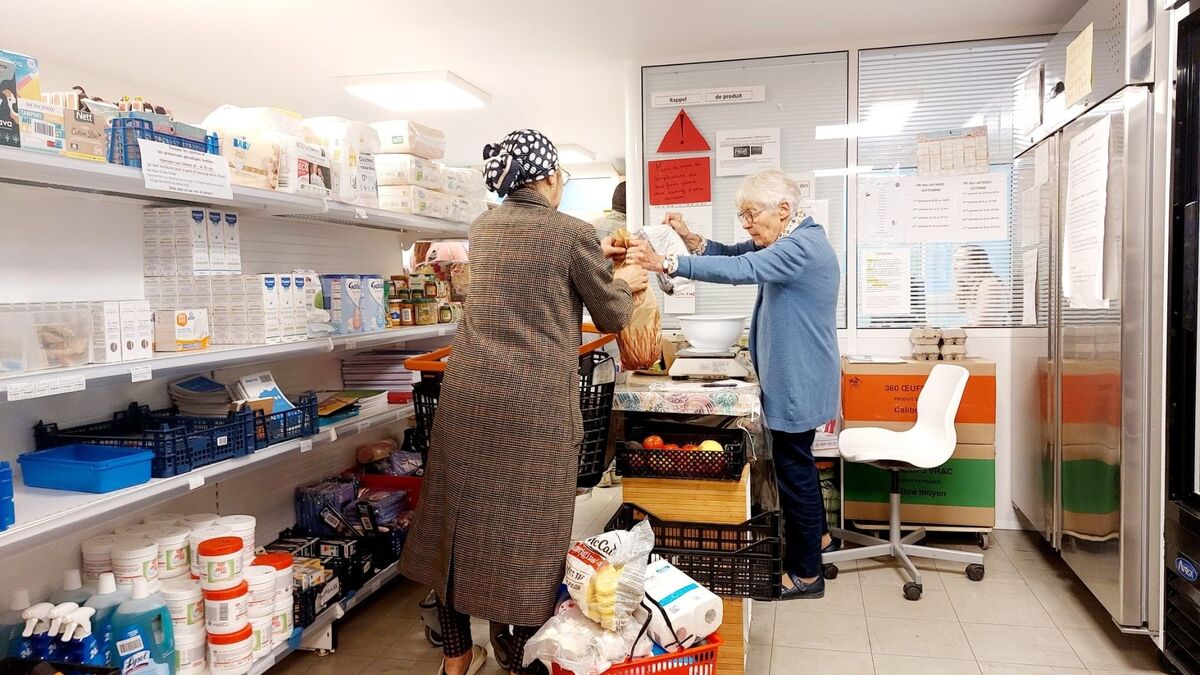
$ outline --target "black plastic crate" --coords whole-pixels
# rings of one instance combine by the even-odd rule
[[[175,408],[153,411],[148,407],[134,402],[126,410],[115,412],[111,420],[60,430],[57,424],[39,422],[34,429],[36,446],[39,450],[79,443],[125,447],[147,448],[156,453],[152,465],[152,476],[160,478],[170,477],[227,459],[249,455],[257,449],[254,414],[250,410],[233,413],[224,418],[181,416]]]
[[[58,672],[63,673],[72,673],[80,675],[120,675],[120,669],[107,666],[87,666],[62,662],[46,662]],[[35,667],[44,661],[35,659],[1,658],[0,663],[0,675],[30,675]]]
[[[581,444],[578,465],[577,488],[592,488],[598,484],[606,468],[604,461],[609,441],[615,381],[598,384],[594,383],[597,369],[604,364],[612,361],[612,357],[604,352],[596,351],[579,357],[580,407],[583,425],[583,440]],[[440,393],[441,373],[424,373],[421,381],[414,385],[413,397],[416,424],[412,438],[413,451],[421,453],[427,459],[435,413]]]
[[[606,526],[606,531],[627,530],[643,520],[649,520],[655,536],[654,553],[664,558],[701,585],[718,595],[729,597],[747,597],[760,600],[777,600],[782,593],[783,553],[782,520],[779,512],[767,512],[739,524],[724,524],[662,520],[634,504],[624,503]]]
[[[270,414],[256,413],[255,417],[257,449],[260,449],[283,442],[316,435],[319,431],[318,400],[316,393],[309,391],[300,396],[294,408]]]
[[[321,585],[294,591],[293,612],[294,628],[304,628],[314,623],[318,615],[343,596],[344,592],[340,587],[340,582],[327,582]]]
[[[746,446],[745,433],[741,430],[672,423],[631,421],[626,425],[625,439],[618,446],[618,463],[622,477],[657,478],[680,478],[726,480],[740,480],[746,460]],[[686,445],[691,444],[698,445],[705,440],[714,440],[722,444],[724,451],[647,450],[640,443],[651,435],[660,436],[666,444]]]

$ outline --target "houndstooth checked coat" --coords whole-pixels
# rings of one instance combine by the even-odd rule
[[[470,228],[471,287],[465,315],[455,338],[441,388],[422,493],[400,567],[405,576],[432,587],[457,610],[475,617],[521,626],[540,626],[550,618],[562,579],[572,530],[579,446],[583,436],[577,371],[582,307],[586,305],[595,324],[604,332],[618,332],[628,322],[633,305],[626,283],[613,279],[592,225],[553,210],[546,199],[530,188],[513,192],[502,205],[477,219]]]

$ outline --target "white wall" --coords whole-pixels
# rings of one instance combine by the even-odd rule
[[[221,102],[207,101],[152,89],[136,84],[118,80],[86,70],[38,59],[43,92],[69,91],[75,85],[83,86],[90,96],[97,96],[111,102],[126,96],[133,98],[140,96],[146,101],[169,108],[177,120],[198,123]],[[95,52],[98,63],[102,63],[103,49]],[[186,82],[186,76],[181,73],[181,82]]]

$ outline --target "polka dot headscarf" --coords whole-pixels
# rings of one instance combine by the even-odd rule
[[[502,197],[523,186],[554,174],[558,165],[558,153],[553,143],[541,133],[532,129],[522,129],[508,134],[502,142],[485,145],[482,156],[486,160],[484,175],[488,188]]]

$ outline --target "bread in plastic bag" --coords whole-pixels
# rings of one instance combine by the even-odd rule
[[[654,536],[648,521],[642,521],[628,531],[612,531],[576,542],[568,552],[564,582],[572,599],[577,603],[581,612],[607,630],[620,631],[633,620],[632,616],[644,597],[644,578],[648,557],[654,546]]]
[[[634,306],[630,321],[623,330],[618,333],[617,338],[622,367],[627,370],[637,370],[650,368],[661,359],[661,316],[655,296],[647,290],[633,296]],[[626,248],[630,245],[630,234],[623,228],[612,233],[614,246]],[[624,263],[613,266],[618,270]]]
[[[525,645],[523,666],[527,667],[540,658],[548,667],[552,663],[577,675],[598,675],[629,658],[644,658],[652,653],[652,641],[642,629],[648,618],[644,610],[639,608],[621,633],[606,630],[583,614],[576,602],[569,600],[560,605],[556,613]]]

